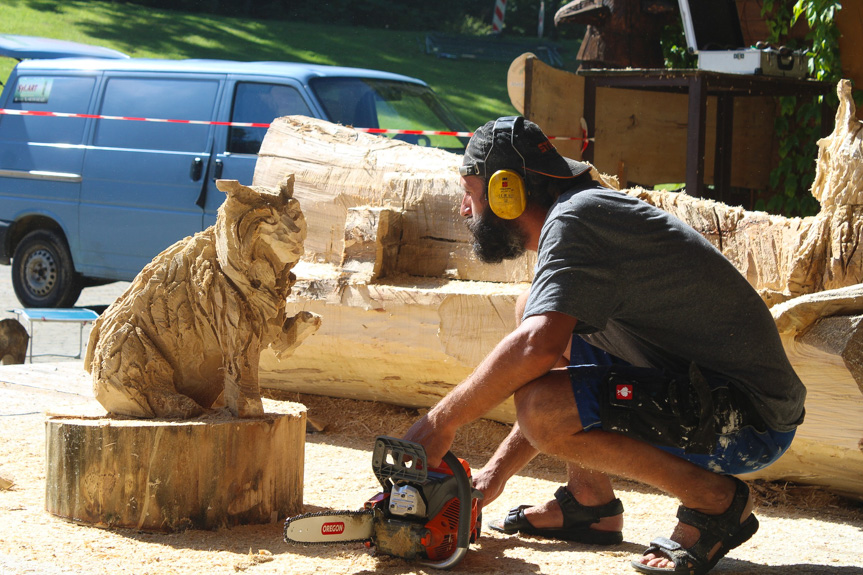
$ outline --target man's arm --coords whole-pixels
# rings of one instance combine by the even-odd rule
[[[561,358],[576,322],[576,318],[557,312],[549,312],[527,318],[511,333],[501,341],[466,380],[460,384],[409,429],[405,438],[423,444],[426,449],[430,466],[438,463],[451,445],[458,428],[479,418],[525,385],[549,372]]]
[[[483,468],[473,476],[474,486],[485,495],[481,505],[486,506],[496,499],[503,491],[508,480],[522,469],[539,453],[522,434],[516,422],[509,434],[499,446],[493,456]]]

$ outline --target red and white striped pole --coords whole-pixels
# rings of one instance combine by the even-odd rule
[[[538,25],[537,34],[538,38],[543,38],[544,34],[545,7],[545,3],[544,0],[540,2],[538,17]]]
[[[492,31],[496,34],[501,32],[503,28],[506,8],[506,0],[496,0],[492,20]]]

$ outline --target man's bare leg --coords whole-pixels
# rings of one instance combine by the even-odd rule
[[[708,471],[648,444],[618,434],[595,430],[583,432],[575,402],[561,402],[562,397],[571,397],[571,384],[566,370],[555,370],[548,375],[520,389],[515,396],[521,433],[538,450],[600,474],[620,476],[648,484],[674,496],[685,506],[709,515],[719,515],[730,507],[735,491],[735,483],[731,478]],[[697,541],[699,534],[697,528],[679,522],[671,538],[687,548]],[[665,558],[647,555],[641,561],[653,567],[669,567],[673,564]],[[752,513],[751,496],[741,516],[741,522]],[[711,552],[711,556],[718,549],[718,545]]]
[[[502,492],[506,482],[532,460],[538,452],[524,437],[516,424],[510,434],[498,448],[495,454],[485,467],[476,476],[476,485],[485,495],[484,505],[491,503]],[[616,498],[608,475],[586,469],[578,465],[567,463],[567,488],[579,503],[586,506],[595,506],[607,504]],[[563,513],[555,498],[546,503],[525,509],[525,516],[535,528],[560,528],[563,524]],[[623,522],[622,515],[603,518],[591,527],[600,530],[621,531]],[[529,291],[525,291],[518,298],[515,307],[516,325],[520,324]],[[556,367],[564,368],[569,364],[569,356],[562,356]],[[566,348],[568,354],[572,340]]]
[[[567,487],[578,503],[590,507],[604,505],[615,499],[615,494],[609,477],[604,473],[590,470],[573,463],[567,462],[568,481]],[[538,528],[560,528],[563,524],[563,513],[557,500],[551,500],[546,503],[528,508],[524,513],[531,525]],[[620,531],[623,526],[623,515],[619,514],[614,516],[601,518],[599,522],[591,525],[590,528],[602,531]]]

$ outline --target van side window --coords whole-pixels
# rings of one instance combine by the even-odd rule
[[[168,80],[140,77],[136,78],[111,78],[107,84],[100,113],[106,115],[145,118],[209,121],[213,119],[215,102],[219,86],[219,81],[195,80]],[[94,145],[102,147],[200,152],[206,150],[211,125],[114,120],[98,120],[95,132]]]
[[[290,86],[282,85],[242,82],[237,84],[231,118],[231,122],[258,123],[270,123],[276,118],[288,115],[313,115],[298,90]],[[267,130],[266,128],[250,127],[237,127],[231,126],[229,130],[227,151],[231,153],[244,154],[257,154]]]
[[[358,127],[371,128],[379,128],[376,106],[376,101],[381,98],[376,92],[372,80],[352,78],[326,77],[328,78],[315,78],[311,83],[313,89],[321,101],[330,121],[336,123]]]
[[[20,76],[5,105],[8,109],[87,114],[95,81],[94,77],[78,76],[54,76],[46,77]],[[4,139],[23,142],[32,141],[37,135],[40,143],[65,144],[82,144],[86,120],[82,118],[69,118],[7,115],[0,117],[3,127]]]

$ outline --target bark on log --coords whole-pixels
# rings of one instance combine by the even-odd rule
[[[48,512],[78,522],[100,527],[117,527],[148,531],[175,531],[187,529],[215,529],[246,524],[271,523],[299,512],[302,508],[305,430],[305,406],[285,403],[281,413],[269,413],[254,419],[239,419],[225,416],[183,421],[50,417],[46,423],[47,466],[46,477],[46,508]]]
[[[266,353],[261,356],[261,384],[273,388],[382,401],[418,407],[430,406],[462,380],[514,325],[513,302],[530,280],[531,263],[523,259],[506,269],[479,263],[471,253],[467,231],[457,224],[456,208],[462,195],[455,172],[459,156],[370,136],[317,120],[295,117],[278,119],[266,135],[254,183],[268,186],[288,172],[297,173],[295,196],[302,204],[309,223],[306,259],[295,267],[298,278],[287,311],[314,310],[325,319],[318,336],[297,350],[290,365],[279,365]],[[818,292],[837,298],[832,289],[859,284],[863,275],[863,256],[857,251],[863,222],[859,207],[863,193],[863,140],[847,84],[839,83],[840,106],[833,135],[821,141],[814,194],[823,206],[818,216],[802,219],[767,215],[675,193],[635,189],[627,191],[688,221],[723,252],[772,306]],[[860,353],[855,346],[857,323],[837,319],[815,330],[845,330],[847,343],[825,345],[813,335],[782,333],[789,356],[809,389],[808,418],[784,461],[800,461],[786,469],[778,464],[767,469],[778,477],[793,477],[863,496],[863,483],[852,478],[863,458],[856,446],[862,432],[850,422],[862,420],[856,386]],[[845,405],[836,402],[836,392],[815,375],[827,366],[845,372],[831,377],[843,380]],[[823,305],[818,317],[863,315],[863,302],[856,302],[839,313]],[[503,421],[514,421],[512,403],[505,403],[488,416]],[[818,422],[832,419],[842,426],[843,444],[837,445],[835,431]],[[380,224],[385,214],[400,222],[395,228]],[[847,419],[831,417],[835,410],[847,410]]]

